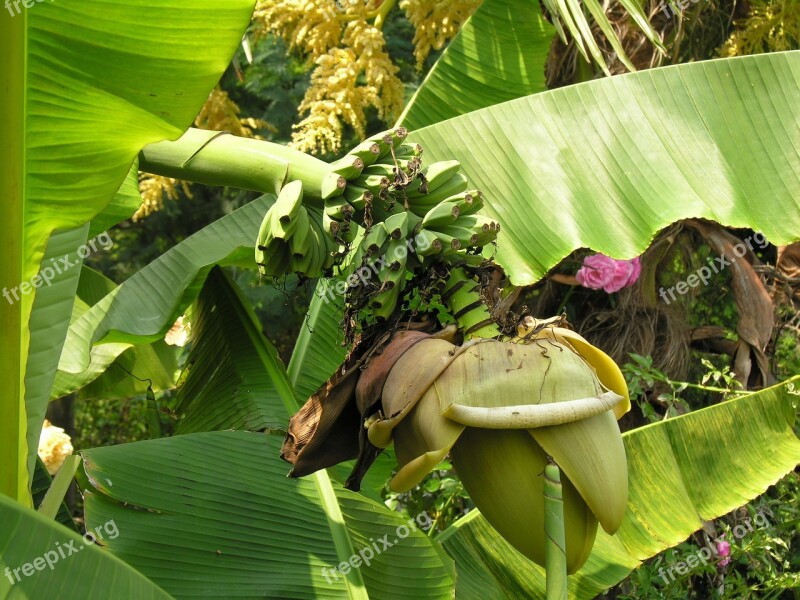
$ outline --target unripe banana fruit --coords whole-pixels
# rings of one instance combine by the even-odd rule
[[[303,204],[303,187],[301,181],[294,181],[284,186],[275,202],[267,212],[260,227],[254,255],[262,277],[281,277],[291,273],[308,278],[319,278],[333,266],[334,260],[333,254],[338,247],[333,238],[324,234],[322,230],[322,216],[319,211],[307,209]]]

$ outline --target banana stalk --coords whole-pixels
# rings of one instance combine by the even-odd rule
[[[559,468],[551,459],[545,469],[544,478],[545,556],[546,584],[546,600],[568,600],[567,590],[566,541],[564,522],[563,490]]]

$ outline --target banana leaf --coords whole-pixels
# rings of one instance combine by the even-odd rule
[[[139,600],[166,600],[172,597],[151,581],[99,545],[91,543],[91,538],[85,538],[37,512],[23,506],[0,493],[0,522],[4,523],[0,531],[0,570],[5,575],[0,578],[0,598],[57,598],[61,600],[105,600],[109,598],[135,598]],[[115,523],[103,522],[88,530],[101,535],[106,543],[112,535],[122,535]]]
[[[215,267],[210,273],[195,306],[192,330],[193,342],[182,377],[183,383],[178,389],[173,408],[180,418],[175,430],[179,434],[224,430],[228,429],[252,431],[272,430],[285,431],[290,415],[297,407],[291,386],[286,378],[285,369],[274,346],[262,335],[260,323],[237,286],[219,267]]]
[[[80,228],[106,207],[130,172],[132,162],[143,145],[167,138],[176,138],[189,125],[227,65],[247,25],[252,9],[252,0],[235,0],[223,3],[195,0],[178,4],[160,4],[138,0],[118,4],[98,0],[66,1],[11,7],[21,13],[0,15],[0,129],[5,133],[0,156],[6,174],[0,180],[0,220],[4,225],[4,259],[0,265],[0,288],[11,290],[36,276],[52,231]],[[30,395],[25,392],[25,374],[29,348],[37,353],[37,363],[45,372],[56,364],[60,351],[58,342],[69,319],[69,311],[60,309],[39,321],[41,327],[54,328],[48,353],[34,347],[28,327],[36,290],[16,302],[0,304],[0,357],[0,384],[6,392],[0,406],[4,417],[0,423],[0,491],[28,504],[33,462],[30,442],[38,436],[39,422],[27,426],[28,414],[39,416],[47,403],[49,388],[43,377]]]
[[[781,245],[800,239],[800,112],[800,51],[678,65],[609,78],[529,96],[479,110],[414,132],[410,138],[424,145],[426,160],[459,159],[472,183],[486,194],[487,212],[502,224],[496,257],[517,285],[531,285],[576,248],[588,247],[616,258],[629,258],[640,255],[660,229],[687,217],[703,217],[727,226],[751,228],[762,232],[771,242]]]
[[[149,385],[157,392],[173,388],[177,365],[175,348],[167,345],[162,339],[150,344],[142,344],[132,347],[115,343],[92,347],[90,367],[79,373],[56,372],[50,394],[51,401],[72,393],[77,393],[77,398],[82,401],[90,400],[101,397],[107,400],[129,398],[145,392]],[[73,324],[88,311],[90,307],[112,292],[118,285],[94,269],[82,266],[70,324]]]
[[[437,61],[405,109],[398,124],[414,130],[489,106],[545,90],[545,66],[555,31],[543,17],[539,3],[528,0],[490,0],[483,3],[465,24]]]
[[[102,298],[70,326],[58,370],[75,374],[81,373],[89,367],[93,344],[98,341],[119,346],[118,351],[109,353],[106,365],[127,348],[136,344],[150,343],[162,339],[176,320],[197,297],[209,272],[214,265],[246,264],[256,268],[252,250],[262,218],[274,200],[273,196],[263,196],[204,228],[165,253]]]

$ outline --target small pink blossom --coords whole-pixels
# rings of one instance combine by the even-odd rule
[[[615,260],[601,254],[595,254],[585,258],[582,266],[576,274],[576,278],[579,284],[584,287],[596,290],[602,289],[606,285],[613,279],[616,269]]]
[[[641,273],[641,263],[638,257],[631,260],[617,260],[601,254],[595,254],[585,258],[582,266],[576,274],[576,280],[581,286],[596,290],[602,289],[608,293],[614,293],[632,285],[637,281]]]
[[[633,271],[626,286],[627,287],[631,286],[637,282],[641,274],[641,260],[639,256],[629,261],[633,266]]]
[[[717,553],[722,559],[719,564],[722,566],[727,565],[730,561],[730,542],[720,539],[724,536],[721,536],[719,541],[716,542],[717,548]]]

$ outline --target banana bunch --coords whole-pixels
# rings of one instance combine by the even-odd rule
[[[334,236],[326,233],[324,215],[318,211],[306,208],[303,204],[303,187],[301,181],[294,181],[283,187],[276,202],[268,211],[261,224],[255,248],[255,259],[262,277],[280,277],[292,273],[308,278],[317,278],[322,276],[332,268],[335,262],[335,256],[339,248]]]
[[[390,318],[404,290],[408,276],[436,261],[444,260],[452,264],[480,264],[483,260],[478,250],[496,239],[500,224],[479,213],[484,205],[483,197],[478,190],[468,190],[468,182],[458,161],[442,161],[423,167],[421,146],[407,142],[408,132],[405,128],[398,128],[375,136],[361,143],[341,159],[333,163],[321,186],[323,206],[321,215],[322,231],[335,243],[334,258],[348,254],[359,233],[359,223],[365,227],[365,235],[340,272],[350,276],[347,304],[357,311],[369,307],[377,318]],[[285,270],[295,252],[274,240],[275,251],[260,262],[268,274]],[[277,233],[273,239],[282,239],[283,225],[271,218],[262,229]],[[289,269],[304,268],[304,264],[290,264]],[[284,212],[291,213],[288,199]]]
[[[401,127],[372,137],[353,149],[342,159],[332,164],[332,170],[322,183],[322,195],[327,207],[331,205],[331,218],[345,221],[347,213],[361,219],[368,210],[377,221],[406,210],[421,217],[441,202],[466,190],[468,186],[467,178],[460,172],[461,164],[455,160],[436,162],[423,169],[422,160],[423,149],[420,145],[406,142],[408,131]]]

